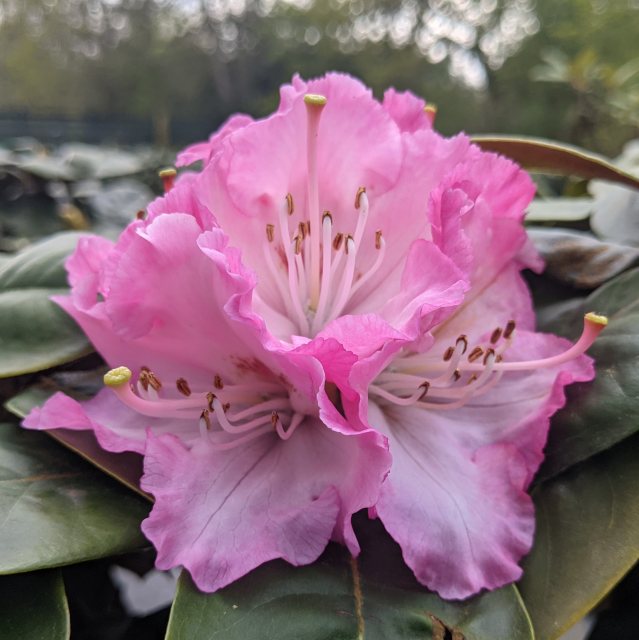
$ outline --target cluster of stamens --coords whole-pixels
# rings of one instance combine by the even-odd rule
[[[554,367],[573,359],[584,353],[607,323],[605,316],[589,313],[584,316],[584,328],[580,339],[564,352],[548,358],[524,361],[506,361],[504,357],[515,336],[515,321],[510,321],[503,327],[498,327],[493,330],[486,344],[478,344],[471,347],[465,335],[460,335],[453,345],[448,346],[441,357],[435,357],[430,353],[404,353],[394,360],[391,366],[379,375],[369,389],[369,393],[382,403],[436,410],[450,410],[462,407],[472,399],[487,392],[497,384],[505,372],[522,372]]]
[[[288,193],[282,200],[275,221],[266,224],[265,262],[276,287],[276,291],[268,292],[260,287],[258,295],[275,314],[284,315],[292,321],[299,335],[314,336],[328,323],[339,316],[354,296],[378,270],[384,260],[385,243],[381,229],[375,232],[374,246],[378,253],[374,263],[366,268],[364,273],[357,272],[358,258],[369,217],[369,202],[365,187],[359,187],[354,198],[354,208],[357,213],[357,221],[352,233],[335,230],[333,215],[328,210],[321,213],[318,185],[317,156],[317,141],[321,111],[327,100],[322,96],[308,94],[304,99],[307,107],[308,159],[306,216],[292,224],[296,209],[292,194]]]
[[[139,414],[155,418],[168,418],[197,420],[200,434],[219,450],[228,450],[244,444],[260,436],[274,433],[286,441],[302,422],[304,415],[293,410],[286,390],[279,384],[259,381],[243,384],[225,384],[219,375],[214,376],[212,390],[194,393],[185,378],[178,378],[174,384],[179,397],[168,397],[158,377],[145,366],[141,369],[134,387],[131,383],[132,373],[127,367],[119,367],[108,372],[104,377],[105,384],[112,388],[121,401]]]

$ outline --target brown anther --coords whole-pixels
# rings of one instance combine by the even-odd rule
[[[306,235],[309,236],[311,235],[311,224],[310,220],[309,220],[305,222],[306,231]]]
[[[274,238],[274,232],[275,228],[273,224],[267,224],[266,227],[266,233],[267,239],[269,243],[273,242]]]
[[[506,325],[503,333],[503,337],[506,339],[510,338],[514,331],[516,327],[516,324],[514,320],[509,320]]]
[[[495,356],[495,350],[491,348],[489,348],[486,352],[486,353],[483,360],[484,365],[487,364],[488,360],[492,355],[493,359]]]
[[[286,195],[287,211],[290,216],[294,213],[294,203],[293,198],[291,193],[287,193]]]
[[[323,222],[327,219],[329,219],[332,225],[333,220],[330,211],[327,210],[323,212],[322,221]],[[310,221],[309,224],[310,226]]]
[[[222,407],[224,413],[225,413],[230,409],[231,405],[229,402],[222,404]]]
[[[186,379],[182,378],[176,379],[176,385],[178,392],[187,397],[191,395],[191,390],[188,383]]]
[[[484,353],[483,349],[479,346],[474,348],[468,356],[468,360],[469,362],[473,362],[481,357]]]
[[[278,411],[273,411],[271,417],[271,422],[273,427],[276,427],[279,420],[279,414],[276,412]]]
[[[335,235],[333,242],[333,247],[335,251],[339,250],[342,244],[343,240],[343,233],[339,232]]]
[[[208,410],[212,412],[214,411],[214,409],[213,402],[216,398],[215,394],[209,391],[206,395]]]
[[[503,356],[501,355],[497,355],[495,359],[495,362],[498,363],[503,361]]]
[[[455,369],[455,370],[453,373],[453,379],[455,382],[459,380],[461,377],[461,373],[459,369]]]
[[[302,239],[303,240],[305,239],[307,234],[306,229],[306,223],[304,222],[300,222],[298,226],[298,234]]]
[[[220,375],[215,375],[214,380],[214,387],[217,389],[223,389],[224,385]]]
[[[149,368],[143,365],[140,369],[140,373],[138,379],[144,390],[147,391],[150,385],[157,393],[162,386],[161,382]]]
[[[301,236],[297,235],[294,240],[295,240],[295,246],[294,251],[296,255],[300,255],[302,250],[303,240]]]
[[[380,230],[376,230],[375,235],[375,248],[380,251],[382,244],[382,231]]]
[[[498,326],[492,333],[490,339],[490,343],[494,344],[498,342],[502,335],[502,329]]]
[[[462,355],[466,352],[468,347],[468,343],[467,336],[463,334],[462,334],[457,338],[456,343],[457,346],[460,342],[463,343]]]
[[[146,212],[143,208],[136,213],[136,219],[139,220],[144,220],[146,217]]]
[[[449,346],[446,350],[443,356],[443,360],[445,361],[449,361],[452,357],[454,353],[455,349],[454,348]]]
[[[357,191],[356,194],[355,199],[355,203],[354,205],[356,209],[359,209],[361,205],[361,198],[362,194],[366,193],[366,188],[362,186],[360,186]]]
[[[345,239],[344,248],[346,256],[349,252],[349,241],[353,241],[353,236],[349,234],[348,234]]]
[[[478,378],[479,377],[475,374],[472,374],[468,380],[467,383],[467,385],[469,385],[476,381]]]
[[[426,381],[425,380],[422,384],[421,382],[420,388],[422,388],[422,392],[419,398],[420,401],[424,399],[428,392],[430,387],[430,382]]]
[[[204,420],[206,427],[207,431],[211,431],[211,426],[210,413],[208,409],[205,409],[201,412],[200,419]]]

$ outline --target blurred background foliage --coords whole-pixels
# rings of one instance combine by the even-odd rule
[[[334,68],[356,74],[379,94],[388,86],[415,91],[439,106],[438,127],[442,132],[514,132],[568,141],[613,156],[639,132],[639,46],[637,42],[638,0],[0,0],[0,141],[14,135],[32,135],[47,143],[75,141],[181,145],[204,137],[234,111],[263,115],[273,109],[278,86],[297,72],[308,77]]]

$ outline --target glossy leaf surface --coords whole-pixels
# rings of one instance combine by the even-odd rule
[[[68,640],[70,636],[69,614],[61,572],[55,570],[0,577],[0,638],[19,640]]]
[[[359,522],[357,529],[362,545],[362,554],[355,562],[344,549],[332,544],[318,562],[306,567],[293,567],[281,561],[270,562],[219,592],[209,595],[199,593],[186,573],[181,575],[166,640],[247,640],[276,637],[280,640],[369,640],[398,639],[422,640],[431,636],[433,615],[451,631],[462,633],[466,640],[532,640],[533,636],[528,617],[515,588],[509,587],[460,603],[444,601],[418,584],[403,562],[399,549],[384,531],[379,522]]]
[[[27,431],[10,424],[1,424],[0,429],[0,575],[52,567],[115,554],[139,548],[146,544],[138,526],[149,510],[148,503],[58,445],[45,434]]]
[[[639,436],[635,437],[577,466],[538,487],[533,494],[537,509],[537,529],[534,549],[524,564],[524,576],[520,584],[521,592],[534,624],[537,637],[544,640],[554,640],[590,611],[636,562],[639,556]]]

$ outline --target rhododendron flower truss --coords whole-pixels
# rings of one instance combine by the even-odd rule
[[[333,74],[307,83],[298,78],[282,89],[278,111],[262,121],[236,115],[208,140],[182,151],[177,164],[204,162],[201,174],[166,175],[167,195],[149,206],[147,218],[133,222],[115,245],[97,238],[83,240],[68,265],[73,294],[57,301],[75,318],[111,366],[106,389],[84,405],[59,394],[25,420],[26,427],[93,429],[103,447],[115,451],[131,449],[145,454],[144,487],[157,501],[142,529],[157,547],[159,567],[186,566],[201,589],[215,590],[270,558],[282,557],[298,565],[313,561],[332,537],[359,552],[350,522],[353,512],[368,507],[399,543],[418,580],[446,597],[458,598],[517,579],[518,561],[531,545],[534,522],[527,488],[540,462],[550,416],[562,405],[564,385],[592,377],[592,365],[582,354],[604,323],[598,316],[588,316],[584,337],[575,345],[535,332],[530,297],[518,271],[541,266],[521,223],[534,190],[530,179],[509,160],[481,152],[463,134],[446,140],[432,129],[434,111],[414,96],[389,90],[380,104],[359,81]]]

